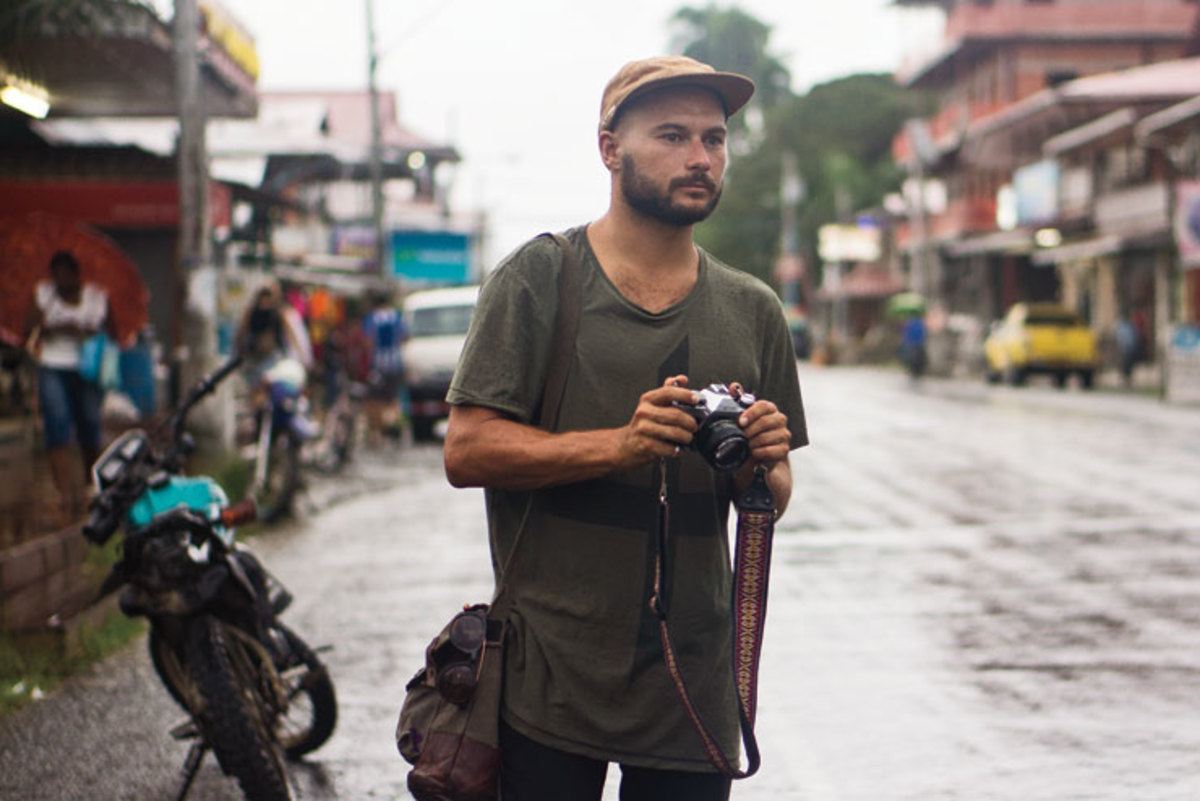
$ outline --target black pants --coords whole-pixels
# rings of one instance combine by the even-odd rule
[[[502,758],[501,777],[501,801],[600,801],[608,767],[604,761],[565,752],[536,743],[501,722],[500,741]],[[719,774],[653,769],[621,765],[620,801],[727,801],[730,791],[730,780]]]

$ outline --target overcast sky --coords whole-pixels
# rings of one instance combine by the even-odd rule
[[[675,0],[612,0],[591,4],[547,0],[375,0],[380,88],[398,93],[401,124],[427,138],[456,145],[465,159],[453,175],[452,204],[459,209],[486,209],[492,237],[484,259],[492,262],[530,236],[594,219],[606,209],[609,182],[597,155],[595,136],[601,88],[625,61],[668,51],[671,33],[667,20],[686,3]],[[789,67],[798,93],[829,79],[860,71],[896,71],[906,54],[935,47],[942,28],[937,11],[890,8],[890,0],[745,0],[740,6],[773,28],[769,49]],[[261,66],[260,89],[364,88],[367,74],[365,0],[222,0],[255,36]]]

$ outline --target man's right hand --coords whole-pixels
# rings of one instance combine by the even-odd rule
[[[677,456],[681,449],[691,443],[697,424],[692,416],[678,406],[696,405],[697,394],[687,388],[688,376],[678,375],[667,379],[662,386],[649,391],[642,395],[629,423],[622,430],[620,449],[624,466],[632,468],[660,459]]]

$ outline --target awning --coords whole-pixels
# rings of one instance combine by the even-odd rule
[[[1090,239],[1061,245],[1057,247],[1038,250],[1032,254],[1031,259],[1034,264],[1041,265],[1050,265],[1091,259],[1121,251],[1124,241],[1121,237],[1114,235],[1106,235]]]
[[[1135,137],[1139,140],[1143,140],[1155,134],[1191,120],[1200,115],[1200,94],[1190,99],[1145,117],[1135,128]]]
[[[950,257],[960,257],[990,253],[1026,254],[1034,250],[1033,233],[1026,229],[1009,231],[1000,231],[968,238],[958,241],[947,243],[943,248]]]
[[[1041,148],[1044,156],[1052,158],[1090,144],[1100,141],[1109,136],[1125,130],[1137,121],[1138,115],[1134,109],[1126,107],[1110,113],[1083,125],[1072,129],[1046,140]]]

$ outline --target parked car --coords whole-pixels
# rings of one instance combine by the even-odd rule
[[[984,341],[985,370],[988,381],[994,383],[1002,379],[1015,386],[1021,386],[1029,375],[1047,374],[1052,376],[1057,386],[1064,388],[1071,374],[1077,375],[1083,388],[1092,388],[1098,363],[1097,336],[1080,316],[1064,306],[1050,303],[1021,303],[1012,306],[1003,319],[994,325]]]
[[[421,440],[432,439],[437,422],[448,417],[449,404],[444,400],[468,331],[479,292],[478,284],[460,287],[416,291],[406,298],[404,309],[410,335],[405,351],[408,385],[411,401],[411,418],[414,438]]]

